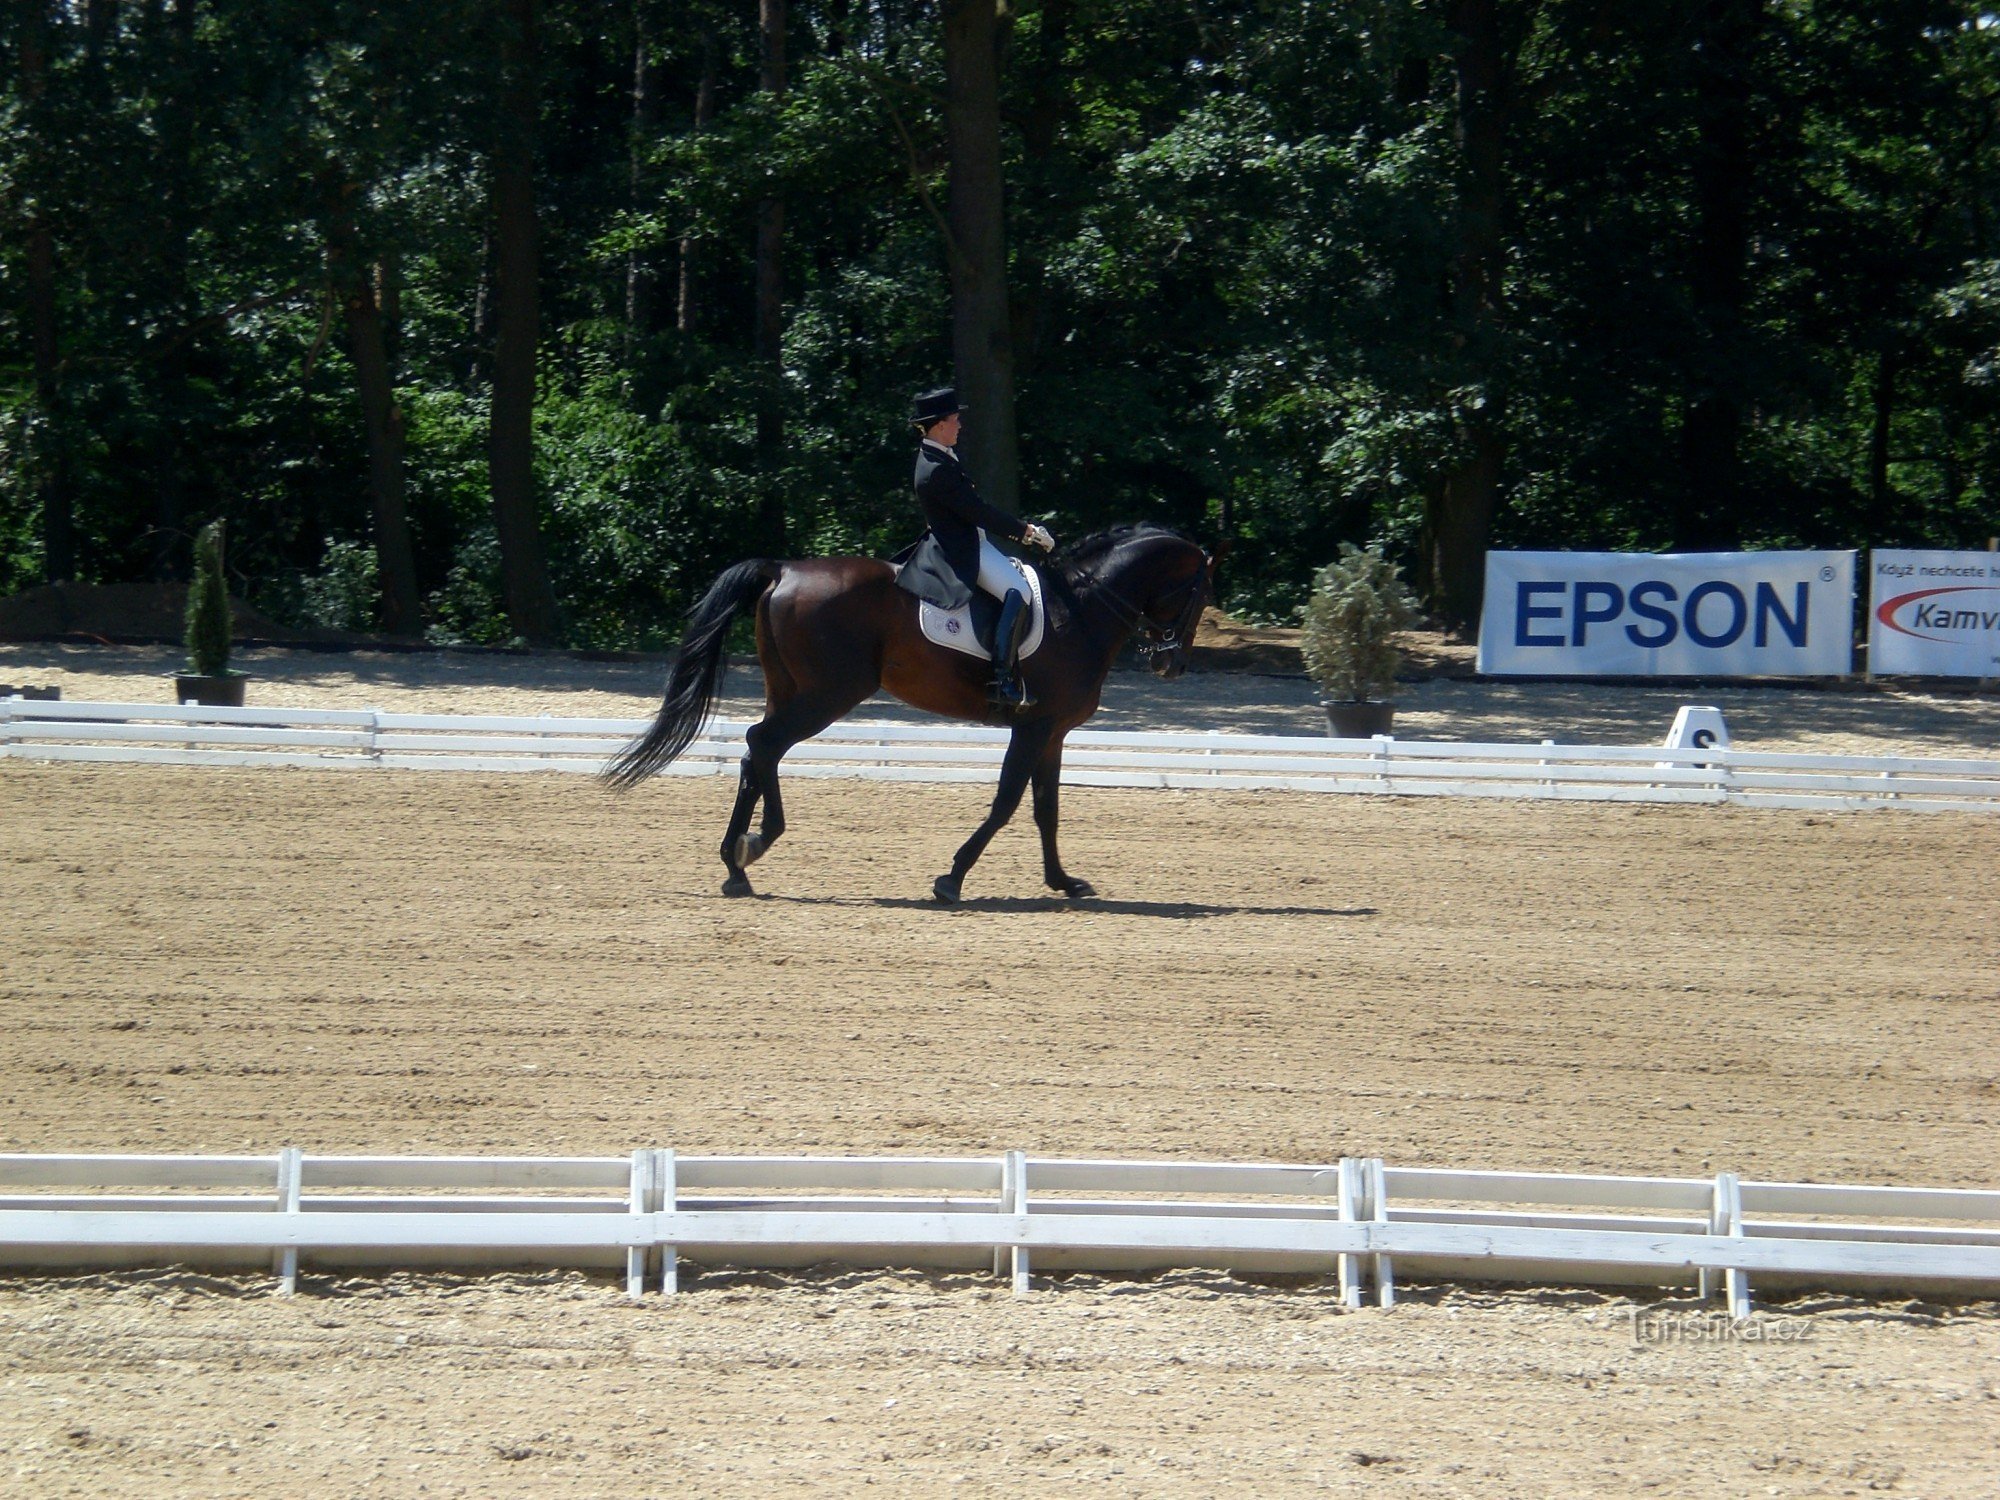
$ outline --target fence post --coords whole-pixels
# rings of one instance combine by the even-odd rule
[[[1012,1187],[1014,1166],[1013,1153],[1004,1151],[999,1159],[1000,1175],[999,1191],[995,1211],[1003,1216],[1012,1212]],[[992,1270],[996,1278],[1007,1273],[1009,1261],[1007,1247],[997,1244],[993,1248]]]
[[[1393,750],[1393,739],[1390,735],[1377,734],[1371,737],[1373,744],[1371,759],[1375,767],[1375,777],[1380,791],[1387,792],[1392,789],[1390,774],[1390,760]]]
[[[381,708],[371,706],[368,710],[366,753],[371,762],[379,768],[382,763],[382,754],[379,744]]]
[[[1365,1203],[1370,1223],[1386,1227],[1388,1220],[1384,1164],[1381,1158],[1368,1158],[1365,1164]],[[1373,1270],[1379,1306],[1386,1309],[1394,1306],[1395,1296],[1392,1257],[1379,1253],[1373,1256]]]
[[[1338,1166],[1336,1203],[1338,1220],[1342,1223],[1356,1223],[1360,1217],[1361,1180],[1360,1163],[1356,1159],[1342,1157]],[[1338,1257],[1339,1294],[1342,1306],[1357,1310],[1362,1304],[1362,1275],[1359,1255],[1343,1252]]]
[[[276,1212],[295,1215],[300,1212],[302,1184],[302,1150],[287,1146],[279,1152],[276,1185],[277,1191]],[[294,1295],[297,1287],[298,1251],[296,1247],[274,1249],[272,1270],[280,1279],[279,1290],[282,1295]]]
[[[1006,1211],[1024,1222],[1028,1211],[1027,1157],[1024,1151],[1012,1150],[1006,1156],[1008,1170],[1003,1180],[1003,1192],[1010,1199]],[[1018,1244],[1011,1248],[1012,1293],[1017,1297],[1025,1297],[1030,1289],[1030,1254],[1026,1247]]]
[[[665,1148],[654,1153],[656,1162],[654,1188],[658,1212],[664,1213],[677,1212],[677,1154],[674,1148]],[[661,1290],[664,1296],[678,1294],[679,1286],[677,1245],[668,1242],[660,1247],[661,1263]]]
[[[657,1174],[655,1153],[647,1148],[638,1148],[632,1152],[628,1182],[628,1211],[636,1216],[653,1212],[654,1188]],[[627,1296],[636,1301],[643,1297],[650,1250],[645,1246],[628,1246],[627,1265]]]
[[[1714,1184],[1710,1220],[1710,1234],[1738,1238],[1743,1237],[1740,1181],[1736,1173],[1724,1171],[1717,1174]],[[1731,1318],[1737,1320],[1748,1318],[1751,1308],[1748,1273],[1739,1268],[1725,1268],[1723,1274],[1725,1304]],[[1704,1296],[1713,1290],[1713,1277],[1705,1276]]]

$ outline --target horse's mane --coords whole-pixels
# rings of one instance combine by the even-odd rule
[[[1116,550],[1128,544],[1154,538],[1168,538],[1183,541],[1190,540],[1174,529],[1151,522],[1137,522],[1117,525],[1088,535],[1064,548],[1054,559],[1054,571],[1072,592],[1078,584],[1087,582],[1092,571]]]

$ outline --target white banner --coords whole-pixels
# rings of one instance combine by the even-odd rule
[[[1976,677],[2000,677],[2000,552],[1883,549],[1872,552],[1870,564],[1869,667],[1875,673]]]
[[[1481,673],[1516,675],[1827,676],[1847,674],[1853,665],[1854,552],[1773,551],[1668,555],[1568,552],[1488,552],[1478,660]]]

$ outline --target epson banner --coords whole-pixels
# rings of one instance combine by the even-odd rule
[[[1852,552],[1772,552],[1666,555],[1563,552],[1489,552],[1478,658],[1481,673],[1520,675],[1843,676],[1851,669],[1855,558]]]

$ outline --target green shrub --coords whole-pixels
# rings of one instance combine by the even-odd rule
[[[230,653],[230,611],[223,569],[223,542],[224,524],[219,518],[201,531],[195,541],[193,575],[189,585],[185,621],[185,632],[189,671],[194,675],[216,677],[227,673]]]
[[[1395,633],[1416,623],[1420,615],[1395,566],[1374,547],[1363,549],[1344,541],[1338,558],[1316,574],[1313,591],[1304,611],[1301,647],[1307,671],[1329,701],[1365,701],[1391,689],[1402,656],[1392,639]]]
[[[361,632],[373,628],[380,591],[377,555],[371,543],[327,540],[319,572],[304,578],[301,588],[301,604],[306,617],[314,624],[336,631]]]

